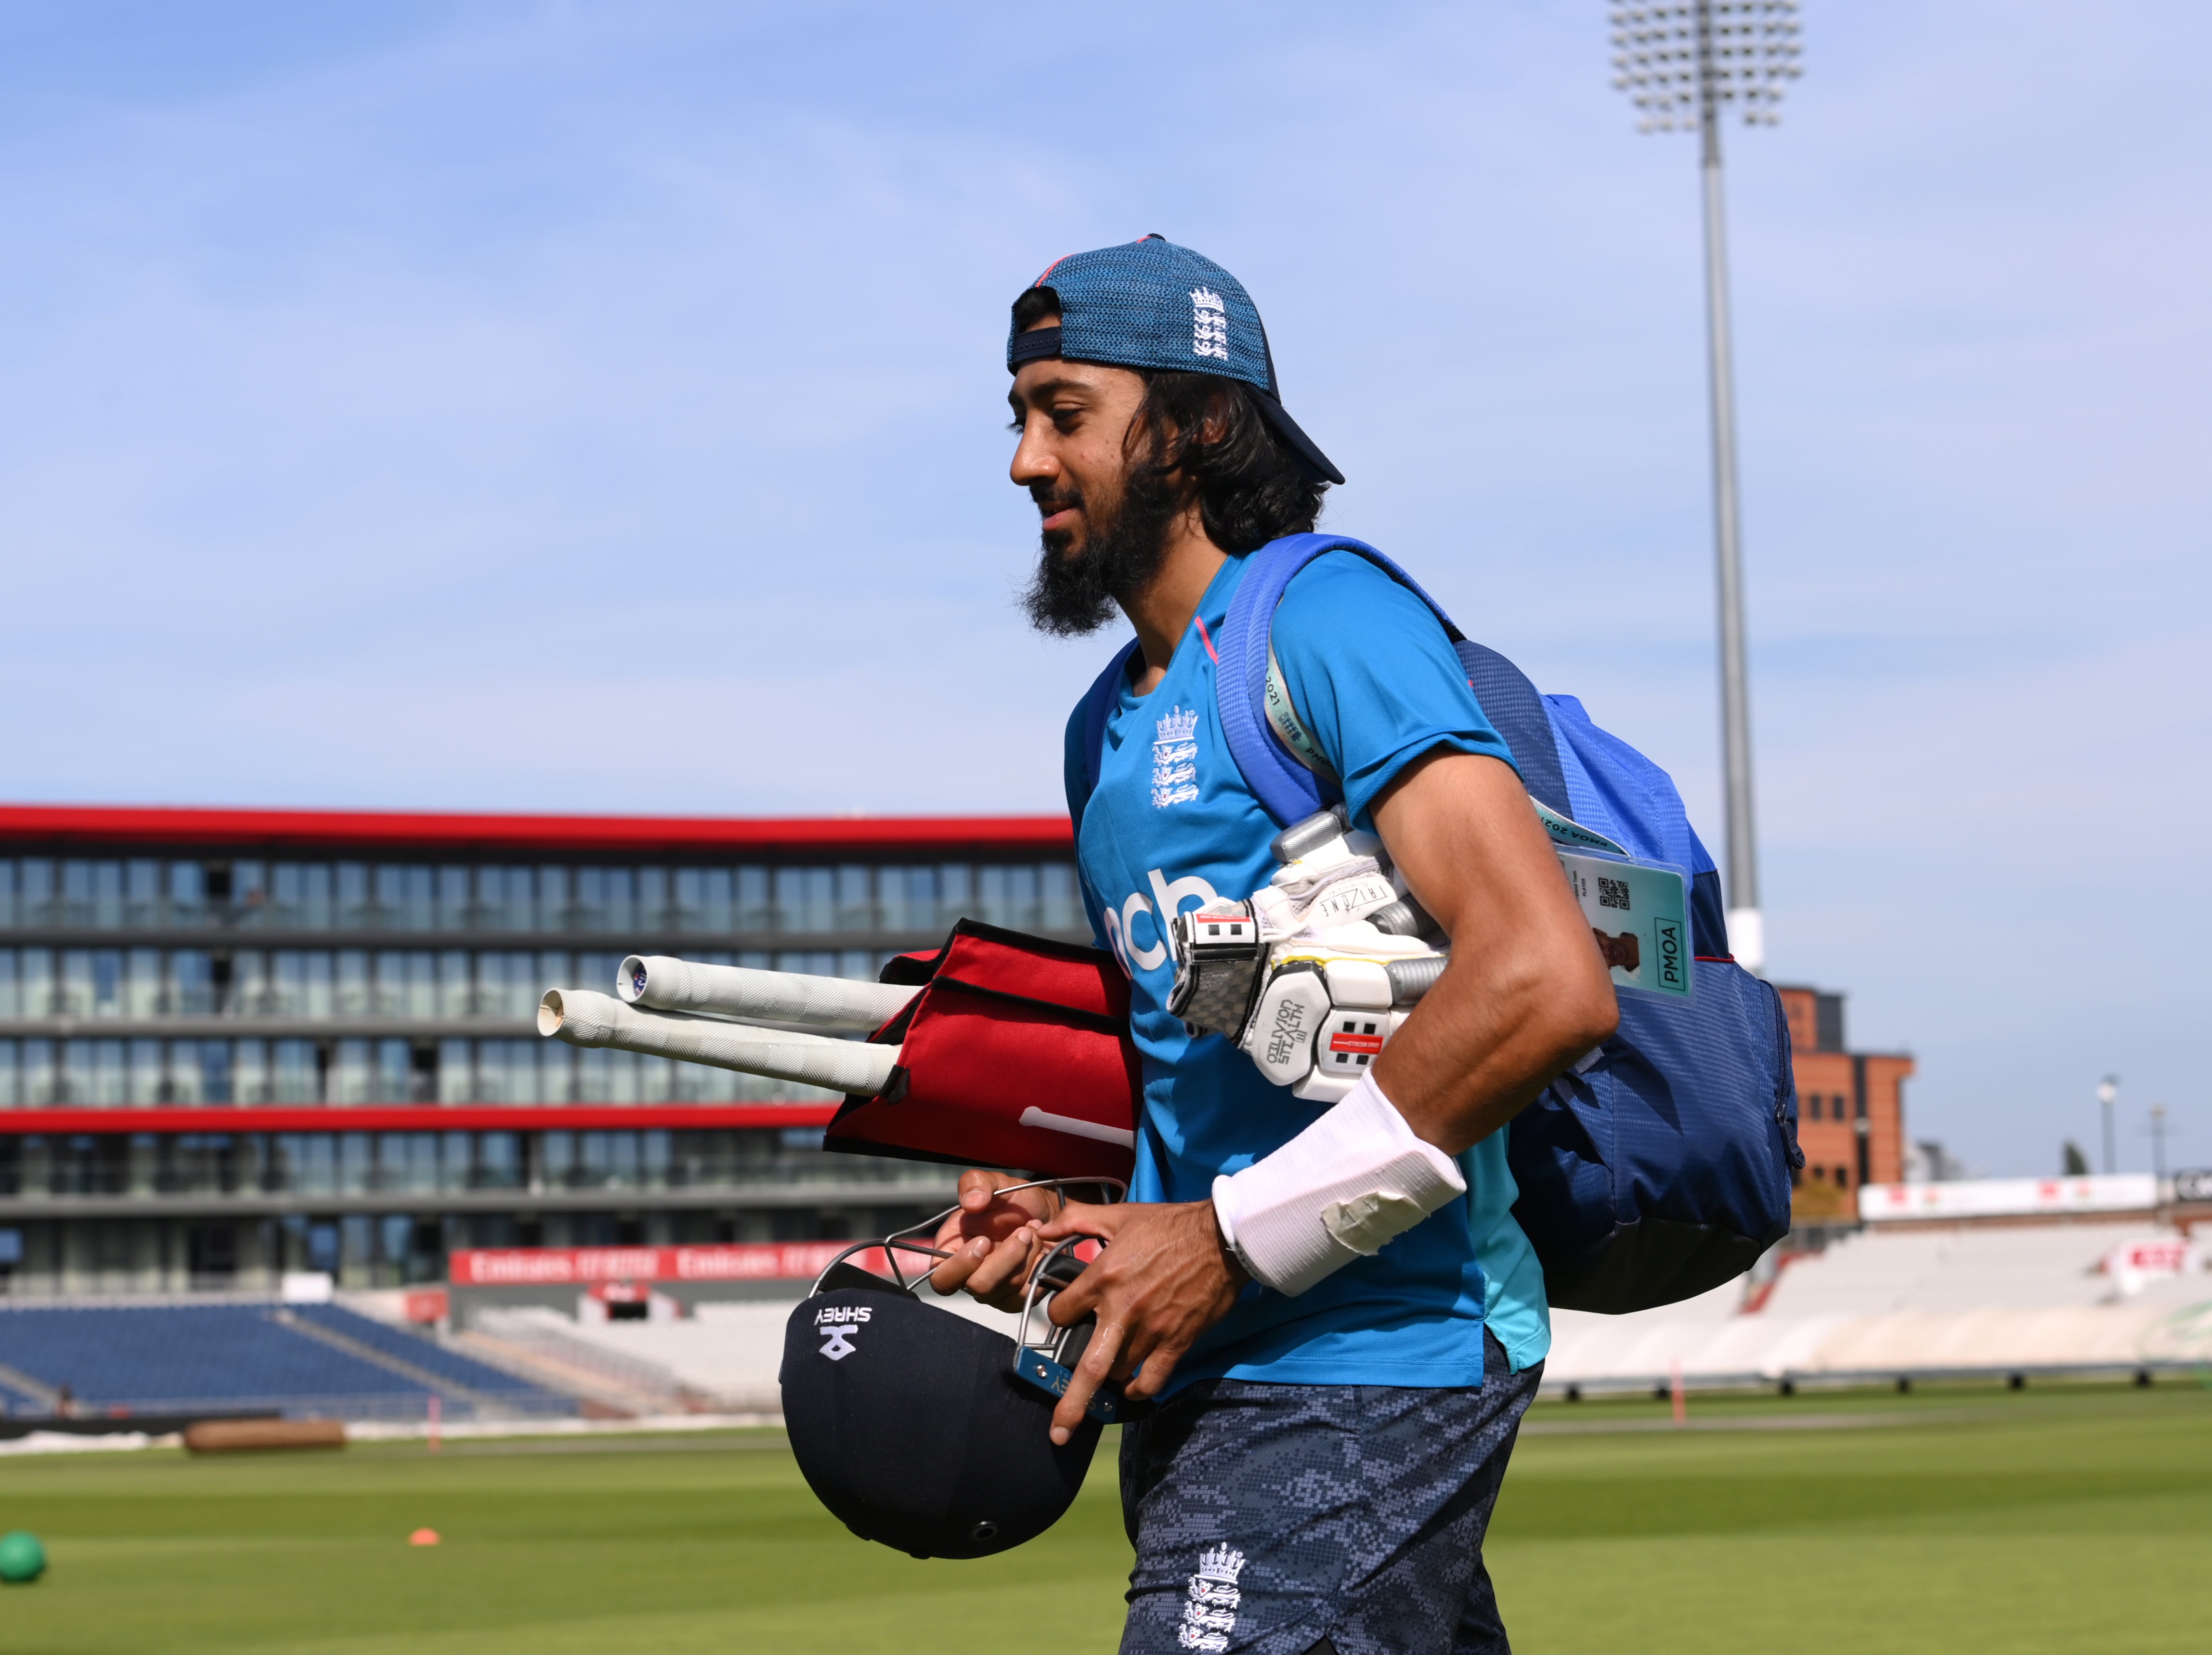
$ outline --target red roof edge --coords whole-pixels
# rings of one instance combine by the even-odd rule
[[[36,1107],[0,1110],[0,1136],[25,1134],[74,1135],[274,1132],[510,1130],[642,1129],[811,1128],[827,1126],[838,1110],[836,1104],[749,1104],[543,1105],[483,1104],[93,1107]]]
[[[1073,849],[1073,827],[1065,815],[985,817],[664,818],[62,805],[0,805],[0,844],[192,846],[271,850],[340,848],[496,852],[545,851],[656,854],[791,849],[816,853],[916,849],[1065,850]]]

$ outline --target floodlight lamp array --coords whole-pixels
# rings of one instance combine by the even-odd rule
[[[1717,115],[1735,106],[1747,125],[1777,125],[1784,87],[1802,73],[1797,0],[1674,0],[1670,3],[1614,3],[1610,7],[1615,88],[1628,94],[1640,113],[1639,131],[1694,131],[1706,106]]]

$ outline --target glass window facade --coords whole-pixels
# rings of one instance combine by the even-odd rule
[[[1012,927],[1053,932],[1082,931],[1085,925],[1072,864],[1066,861],[696,867],[617,865],[436,865],[405,862],[18,858],[0,858],[0,930],[67,930],[598,934],[631,933],[659,936],[940,931],[963,914]]]
[[[549,1130],[540,1134],[490,1131],[18,1135],[0,1140],[0,1196],[221,1195],[243,1193],[365,1196],[389,1192],[424,1194],[492,1190],[660,1190],[817,1183],[909,1183],[931,1181],[939,1175],[893,1160],[824,1159],[813,1147],[773,1129],[648,1129]]]
[[[470,1105],[671,1107],[835,1102],[828,1092],[615,1050],[580,1050],[537,1036],[533,1013],[548,986],[611,988],[621,957],[634,948],[766,969],[873,979],[891,955],[937,946],[957,918],[1087,940],[1074,870],[1065,849],[949,856],[925,845],[808,857],[793,846],[717,858],[532,854],[526,849],[312,853],[269,845],[117,850],[14,844],[0,853],[0,1198],[14,1202],[0,1227],[0,1293],[230,1286],[289,1269],[326,1269],[356,1287],[440,1279],[449,1246],[829,1238],[915,1220],[950,1187],[944,1167],[823,1153],[819,1127],[583,1128],[538,1114],[503,1130],[447,1129],[438,1110]],[[173,1129],[165,1110],[328,1109],[329,1126],[313,1131]],[[63,1107],[127,1112],[119,1132],[10,1131],[6,1112]],[[371,1131],[345,1125],[349,1108],[419,1109],[420,1127]],[[40,1202],[63,1196],[114,1206],[40,1214]],[[171,1203],[153,1217],[130,1211],[141,1196]]]
[[[200,1038],[64,1039],[0,1037],[0,1108],[88,1104],[144,1107],[167,1104],[469,1103],[510,1104],[827,1101],[834,1095],[703,1066],[606,1050],[584,1051],[532,1036],[507,1038]]]
[[[0,1020],[65,1018],[122,1021],[196,1017],[316,1021],[376,1019],[422,1022],[468,1019],[528,1019],[548,986],[585,986],[610,991],[622,955],[613,951],[283,948],[84,950],[0,947]],[[883,949],[786,949],[740,951],[689,948],[690,959],[872,979],[894,951]]]

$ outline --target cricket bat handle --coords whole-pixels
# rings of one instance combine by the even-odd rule
[[[884,1090],[900,1056],[899,1047],[752,1028],[711,1019],[687,1017],[627,1006],[616,997],[581,989],[547,989],[536,1014],[540,1034],[584,1048],[605,1047],[698,1063],[843,1092],[873,1095]]]

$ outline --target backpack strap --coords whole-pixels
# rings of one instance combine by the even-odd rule
[[[1085,767],[1084,803],[1097,787],[1101,773],[1105,729],[1122,686],[1127,683],[1130,660],[1139,650],[1140,641],[1133,636],[1115,655],[1087,691],[1083,706],[1083,733]],[[1081,814],[1079,807],[1073,813],[1079,831]]]
[[[1499,654],[1468,640],[1443,610],[1404,570],[1371,545],[1346,537],[1308,533],[1283,537],[1247,555],[1247,569],[1218,636],[1219,714],[1230,751],[1249,786],[1272,817],[1286,825],[1311,815],[1340,796],[1333,782],[1308,769],[1272,732],[1266,705],[1272,618],[1291,580],[1316,557],[1334,550],[1363,556],[1423,601],[1451,640],[1480,707],[1512,752],[1529,793],[1563,814],[1571,815],[1556,739],[1541,699],[1528,679]]]

